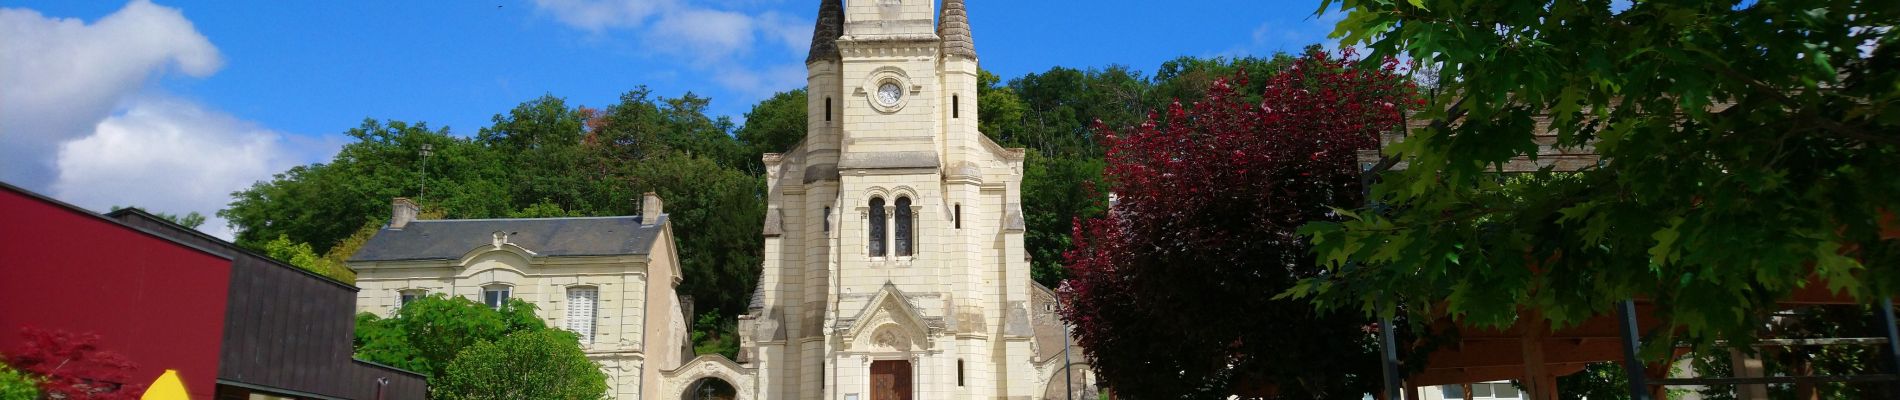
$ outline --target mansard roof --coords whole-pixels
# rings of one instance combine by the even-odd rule
[[[494,244],[496,231],[506,233],[508,243],[546,257],[644,255],[649,254],[665,225],[666,217],[662,214],[654,224],[643,224],[640,216],[568,218],[435,220],[419,220],[410,222],[402,229],[384,228],[366,242],[350,261],[450,260],[462,258],[473,249]]]

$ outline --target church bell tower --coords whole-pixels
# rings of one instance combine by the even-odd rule
[[[1041,398],[1058,371],[1067,371],[1058,356],[1063,330],[1033,311],[1053,302],[1053,293],[1030,280],[1020,200],[1024,150],[1001,147],[978,132],[978,61],[964,0],[821,0],[808,59],[808,125],[805,140],[785,153],[765,154],[768,199],[763,270],[751,309],[741,320],[741,362],[755,367],[757,398],[857,400]]]

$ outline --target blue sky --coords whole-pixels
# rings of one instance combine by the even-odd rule
[[[737,118],[770,93],[803,87],[803,63],[817,0],[565,0],[236,2],[199,0],[69,1],[0,0],[0,88],[0,179],[93,209],[132,203],[160,211],[212,213],[228,201],[228,193],[296,165],[326,160],[346,141],[339,134],[367,118],[421,121],[468,136],[487,124],[491,116],[544,93],[566,98],[572,104],[599,106],[642,84],[669,98],[690,91],[713,98],[713,112]],[[1199,1],[1115,1],[1069,2],[973,0],[968,5],[982,66],[1007,78],[1060,66],[1089,68],[1121,63],[1146,72],[1176,56],[1265,55],[1323,41],[1337,15],[1312,18],[1317,2]],[[229,236],[219,219],[205,230]]]

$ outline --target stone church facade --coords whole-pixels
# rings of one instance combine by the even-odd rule
[[[741,354],[736,363],[717,356],[700,357],[667,374],[668,391],[686,396],[709,377],[732,383],[741,399],[909,400],[913,399],[1066,399],[1069,387],[1082,398],[1095,398],[1079,349],[1069,349],[1066,330],[1055,316],[1055,294],[1031,281],[1020,195],[1025,150],[1000,147],[977,130],[978,61],[963,0],[889,0],[823,0],[808,60],[808,128],[804,141],[783,153],[764,155],[769,192],[763,271],[749,314],[740,318]]]

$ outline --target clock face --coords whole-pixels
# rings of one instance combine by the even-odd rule
[[[888,82],[881,85],[878,89],[876,95],[876,100],[882,105],[888,107],[896,105],[902,97],[902,93],[901,89],[897,84]]]

